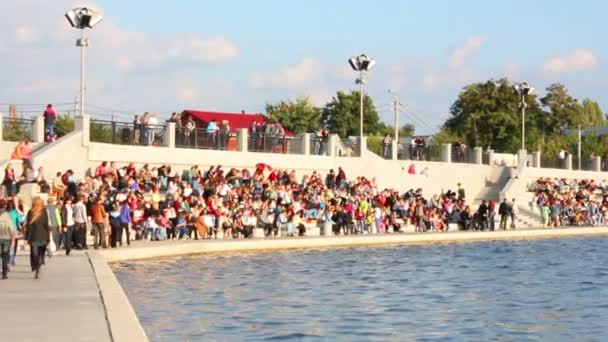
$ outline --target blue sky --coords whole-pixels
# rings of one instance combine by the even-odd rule
[[[465,84],[490,78],[508,77],[513,80],[526,80],[534,84],[542,95],[545,87],[554,82],[563,82],[577,98],[591,97],[605,108],[608,104],[603,95],[607,74],[604,61],[607,53],[603,40],[606,30],[601,24],[608,8],[603,1],[584,1],[560,3],[553,1],[377,1],[313,0],[297,2],[271,0],[263,1],[139,1],[97,0],[94,5],[104,11],[106,19],[90,33],[92,45],[88,50],[88,97],[92,114],[125,117],[134,112],[151,111],[161,113],[189,108],[229,111],[262,111],[266,103],[297,96],[310,96],[315,103],[324,104],[337,90],[354,88],[354,76],[345,62],[351,55],[365,52],[379,62],[370,76],[368,91],[375,101],[384,121],[391,122],[389,87],[396,90],[407,110],[400,117],[400,121],[413,123],[421,133],[430,133],[447,118],[449,107]],[[53,101],[72,102],[78,91],[78,51],[72,46],[77,33],[64,23],[63,12],[79,3],[69,0],[25,0],[0,4],[0,12],[15,14],[0,24],[4,41],[10,41],[1,50],[5,75],[14,74],[0,92],[0,103],[34,104]]]

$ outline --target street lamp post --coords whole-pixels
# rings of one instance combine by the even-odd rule
[[[359,77],[356,81],[356,84],[359,84],[360,92],[360,142],[363,138],[363,98],[364,98],[363,91],[363,86],[366,82],[365,77],[365,73],[371,70],[375,66],[376,62],[365,54],[361,54],[361,55],[353,57],[349,60],[349,63],[353,69],[355,71],[359,72]]]
[[[85,48],[89,46],[89,39],[85,38],[85,29],[88,28],[92,29],[96,25],[103,19],[103,15],[99,12],[91,8],[85,7],[78,7],[66,12],[65,17],[71,25],[73,27],[81,30],[81,36],[76,42],[76,46],[81,48],[80,54],[81,62],[80,92],[79,107],[80,116],[83,117],[85,112]]]
[[[397,93],[389,89],[388,91],[394,98],[393,104],[394,118],[394,138],[397,142],[398,144],[399,134],[399,118],[400,108],[399,97]]]
[[[521,136],[521,142],[522,146],[521,149],[524,150],[525,148],[525,112],[527,105],[525,98],[527,95],[531,95],[535,89],[526,82],[522,82],[524,83],[519,83],[514,85],[513,87],[515,91],[518,95],[520,99],[521,115],[521,123],[522,127]]]

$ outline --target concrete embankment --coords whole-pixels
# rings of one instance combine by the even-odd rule
[[[94,272],[98,287],[100,296],[104,307],[107,322],[112,341],[139,342],[149,341],[139,321],[135,312],[122,288],[108,264],[101,255],[94,251],[88,253],[89,261]]]
[[[438,243],[462,242],[521,239],[539,239],[584,236],[608,236],[608,227],[593,228],[534,229],[485,232],[456,232],[412,234],[399,234],[352,236],[277,239],[227,240],[215,240],[167,242],[150,242],[127,248],[100,251],[100,253],[107,262],[113,262],[206,253],[253,251],[292,249],[352,247]]]

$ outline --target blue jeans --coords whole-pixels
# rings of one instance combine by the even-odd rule
[[[15,239],[13,245],[11,249],[10,248],[9,262],[11,266],[15,266],[16,262],[16,259],[17,247],[19,239]]]
[[[47,136],[53,136],[55,133],[55,124],[54,122],[52,123],[45,123],[45,132]]]
[[[182,226],[178,228],[179,235],[179,239],[185,238],[184,237],[189,235],[189,231],[187,226]]]
[[[149,238],[152,240],[158,239],[157,238],[157,228],[149,227],[147,227],[146,230],[146,235],[151,237]]]

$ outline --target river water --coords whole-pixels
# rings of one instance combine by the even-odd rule
[[[182,257],[159,261],[124,263],[116,266],[115,271],[151,341],[239,341],[244,340],[379,341],[433,340],[452,341],[608,341],[608,238],[575,238],[548,240],[487,242],[394,247],[287,251]]]

